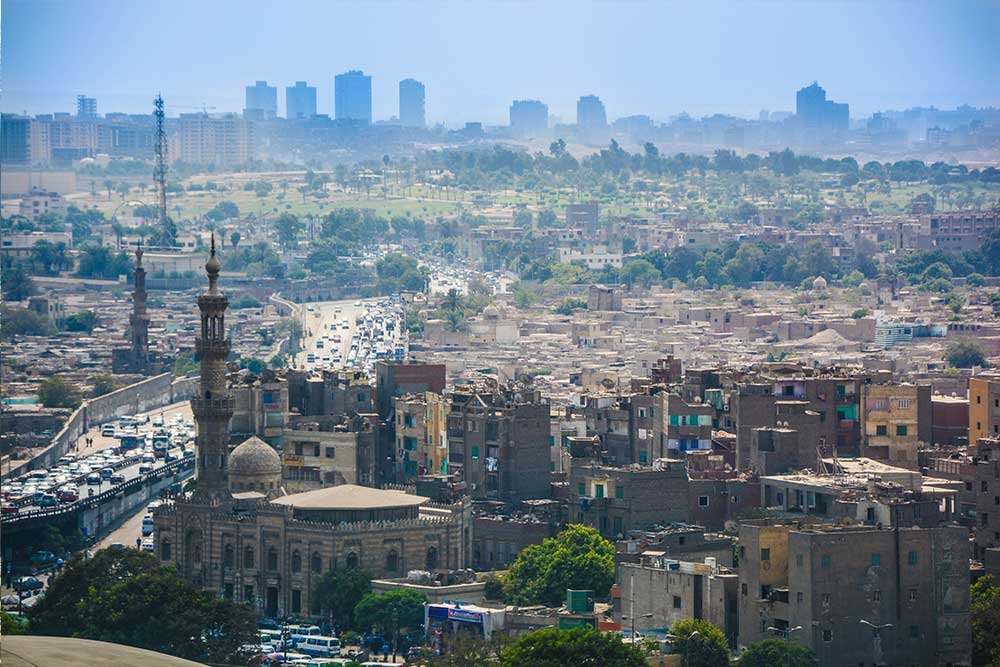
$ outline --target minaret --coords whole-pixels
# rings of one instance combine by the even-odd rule
[[[149,371],[148,339],[149,316],[147,310],[147,295],[145,283],[145,270],[142,265],[143,248],[139,241],[135,250],[136,261],[134,273],[133,311],[130,317],[130,321],[132,336],[130,360],[133,372],[145,374]]]
[[[196,349],[199,356],[201,369],[199,393],[191,402],[197,425],[197,485],[193,500],[215,505],[229,502],[231,498],[228,482],[229,426],[235,406],[226,385],[226,363],[231,344],[225,333],[224,316],[229,300],[217,287],[221,265],[216,255],[213,233],[211,244],[211,255],[205,266],[209,282],[209,289],[198,298],[201,321],[201,334],[196,339]]]

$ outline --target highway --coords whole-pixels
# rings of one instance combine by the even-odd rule
[[[153,454],[151,437],[146,439],[146,445],[119,455],[115,453],[121,442],[116,438],[101,436],[101,426],[94,427],[80,438],[74,450],[61,459],[59,464],[51,469],[34,471],[18,478],[5,481],[0,490],[4,498],[3,521],[9,521],[43,511],[50,511],[58,507],[69,507],[74,503],[109,490],[149,472],[160,470],[171,461],[183,458],[186,450],[189,457],[193,457],[194,447],[193,443],[194,433],[189,403],[179,403],[150,413],[149,422],[138,427],[136,435],[151,435],[154,429],[153,422],[163,417],[163,428],[170,434],[171,442],[166,458],[156,459]],[[34,502],[35,493],[46,492],[56,495],[59,490],[65,493],[63,498],[57,505],[40,506]],[[95,473],[99,475],[103,468],[114,468],[114,482],[102,478],[99,483],[87,484],[87,476]],[[70,490],[76,491],[76,499],[65,495]],[[88,446],[87,439],[92,439],[92,444]]]
[[[377,359],[405,359],[408,352],[408,337],[402,327],[406,309],[396,299],[382,298],[350,301],[316,302],[303,304],[301,313],[303,332],[302,349],[293,360],[293,367],[319,371],[323,369],[363,369],[374,384],[374,364]]]

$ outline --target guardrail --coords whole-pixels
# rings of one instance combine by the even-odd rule
[[[173,474],[177,471],[195,467],[195,460],[193,456],[168,463],[161,467],[150,471],[109,489],[96,495],[83,498],[73,502],[50,508],[43,508],[0,517],[0,524],[10,524],[25,520],[54,516],[92,507],[112,497],[129,492],[133,489],[146,485],[151,479],[157,479],[166,474]]]

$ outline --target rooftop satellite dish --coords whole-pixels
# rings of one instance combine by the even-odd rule
[[[607,389],[613,389],[616,385],[615,380],[609,377],[607,377],[601,380],[601,385]]]

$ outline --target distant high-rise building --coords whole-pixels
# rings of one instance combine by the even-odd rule
[[[210,117],[207,113],[180,114],[179,123],[179,159],[185,163],[226,167],[242,166],[253,160],[253,123],[245,118],[233,113]]]
[[[511,104],[509,112],[510,126],[514,134],[518,136],[527,136],[545,134],[548,128],[548,109],[547,105],[537,100],[516,100]]]
[[[849,127],[849,105],[845,103],[836,103],[826,99],[826,91],[814,81],[811,85],[799,90],[796,95],[796,116],[803,128],[821,131],[846,131]]]
[[[604,128],[607,126],[607,120],[606,111],[604,105],[598,96],[592,95],[588,95],[579,97],[577,105],[577,124],[581,129]]]
[[[399,119],[402,126],[421,127],[426,127],[425,108],[425,87],[423,83],[413,79],[405,79],[399,82]]]
[[[361,70],[352,70],[335,76],[335,119],[371,124],[372,120],[372,99],[371,76],[365,75]]]
[[[79,95],[77,97],[77,117],[82,118],[97,118],[97,102],[96,98]]]
[[[316,88],[309,86],[303,81],[297,81],[293,87],[286,87],[286,118],[291,119],[300,119],[309,118],[316,115],[317,111],[317,105]]]
[[[599,97],[592,95],[579,97],[577,105],[577,122],[579,137],[583,142],[604,144],[608,137],[608,127],[606,111],[604,106]]]
[[[245,87],[245,101],[244,115],[255,120],[276,118],[277,113],[277,89],[273,86],[268,86],[266,81],[257,80],[254,85]]]
[[[31,118],[4,113],[0,115],[0,164],[21,164],[31,162]]]

